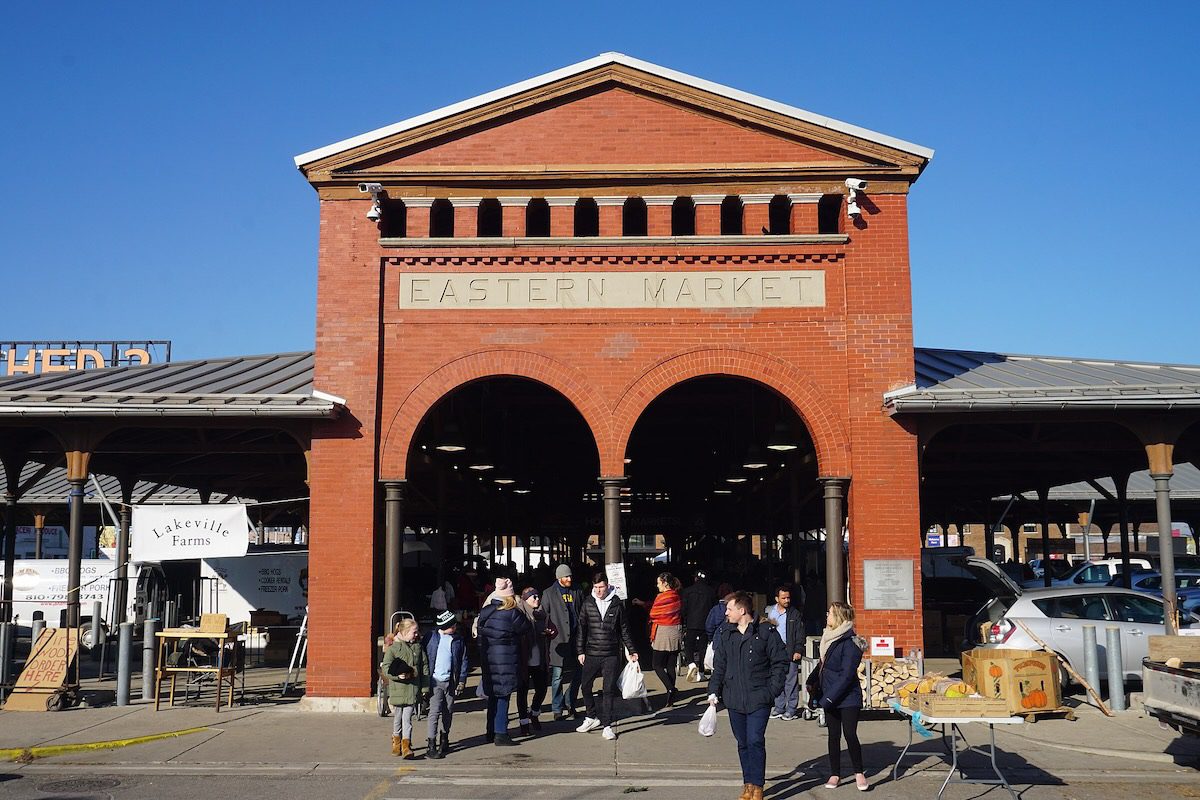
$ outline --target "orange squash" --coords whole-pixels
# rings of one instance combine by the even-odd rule
[[[1032,707],[1032,700],[1030,695],[1022,695],[1021,700],[1021,704],[1022,708],[1029,709]]]
[[[994,678],[998,678],[1003,675],[1003,671],[1001,667],[995,664],[992,664],[989,669],[989,675]]]

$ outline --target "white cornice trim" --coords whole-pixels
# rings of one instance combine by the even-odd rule
[[[527,206],[533,197],[530,196],[506,196],[502,197],[498,197],[497,199],[502,207],[506,207]]]
[[[544,198],[547,203],[550,207],[572,207],[575,205],[579,198],[575,196],[551,196]]]
[[[646,203],[647,206],[672,206],[677,198],[676,196],[642,196],[642,200]]]
[[[739,196],[743,204],[769,204],[775,195],[769,194],[743,194]]]
[[[722,203],[727,195],[709,194],[704,194],[702,195],[692,195],[691,198],[694,205],[714,205]]]
[[[755,95],[615,52],[609,52],[568,66],[371,131],[296,156],[294,160],[298,169],[319,160],[392,135],[461,113],[607,65],[618,64],[669,80],[803,121],[900,150],[930,160],[935,153],[932,149],[782,103]]]
[[[623,205],[627,198],[624,196],[597,196],[592,198],[597,205],[598,206],[619,206]]]
[[[463,207],[476,207],[480,205],[483,199],[482,197],[450,197],[449,200],[452,206],[456,208]]]
[[[802,193],[798,194],[788,194],[787,197],[792,204],[815,204],[819,202],[824,195],[820,193]]]
[[[406,208],[430,208],[437,198],[427,197],[400,197]]]

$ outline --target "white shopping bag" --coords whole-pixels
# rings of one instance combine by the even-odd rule
[[[647,693],[645,686],[643,674],[637,662],[628,661],[619,678],[619,683],[623,699],[634,699],[646,697]]]
[[[708,708],[700,720],[698,726],[698,731],[702,736],[709,737],[713,736],[716,728],[717,714],[717,707],[710,704]]]
[[[703,665],[706,672],[711,672],[714,668],[714,659],[715,657],[713,643],[708,643],[704,657]]]

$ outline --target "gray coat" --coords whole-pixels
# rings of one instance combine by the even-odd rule
[[[578,631],[578,620],[582,610],[584,596],[581,590],[572,588],[565,591],[571,598],[575,609],[576,627],[572,629],[569,613],[558,583],[556,582],[541,593],[541,608],[546,611],[549,621],[557,631],[557,635],[549,641],[549,666],[561,667],[565,664],[569,667],[577,664],[575,649],[575,643]]]

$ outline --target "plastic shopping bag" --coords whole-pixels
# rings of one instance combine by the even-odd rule
[[[709,737],[713,736],[716,728],[717,714],[717,706],[710,704],[708,708],[700,720],[698,726],[698,731],[702,736]]]
[[[645,686],[643,674],[637,662],[629,661],[620,675],[619,683],[623,699],[636,699],[646,697],[647,693]]]
[[[715,656],[713,643],[708,643],[704,657],[703,665],[706,672],[711,672],[714,668],[714,660]]]

